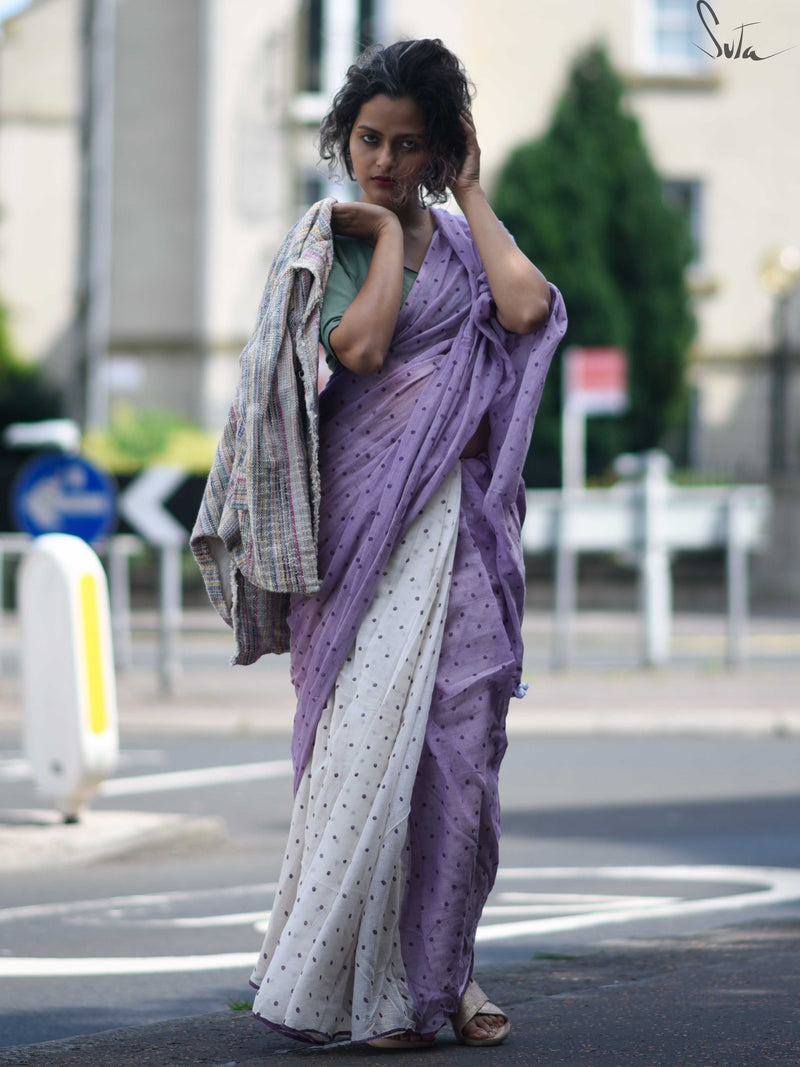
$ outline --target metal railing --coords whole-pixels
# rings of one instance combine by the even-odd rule
[[[642,664],[655,667],[669,661],[672,614],[672,586],[671,563],[674,553],[722,548],[726,555],[727,617],[726,661],[733,666],[745,659],[748,612],[748,553],[765,546],[771,513],[771,494],[765,486],[682,488],[668,481],[669,462],[662,453],[654,452],[636,458],[627,478],[609,489],[533,490],[527,492],[527,515],[521,535],[524,554],[554,553],[555,567],[552,667],[565,668],[573,662],[573,630],[577,610],[578,560],[583,553],[633,553],[638,563]],[[181,556],[189,544],[155,545],[159,558],[158,602],[159,606],[158,671],[161,692],[172,694],[181,666],[180,634],[184,624]],[[144,550],[145,541],[134,535],[116,535],[95,548],[104,561],[108,577],[116,667],[122,671],[132,665],[130,559]],[[21,534],[0,534],[0,590],[4,590],[6,560],[25,554],[31,538]],[[0,658],[4,658],[3,633],[0,625]]]
[[[607,489],[527,491],[527,517],[522,532],[523,551],[528,555],[554,552],[555,560],[553,667],[568,667],[573,657],[573,624],[577,606],[577,563],[581,553],[618,552],[635,553],[639,578],[639,604],[642,627],[642,664],[655,667],[669,661],[672,611],[671,561],[674,553],[722,548],[726,556],[727,628],[726,662],[736,664],[744,661],[749,597],[748,553],[765,546],[771,514],[771,494],[766,486],[680,487],[669,482],[669,460],[662,452],[649,452],[640,457],[629,457],[626,473],[632,476]]]

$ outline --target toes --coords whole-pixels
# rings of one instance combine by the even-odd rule
[[[490,1015],[479,1013],[464,1028],[466,1036],[474,1040],[486,1040],[495,1037],[503,1027],[505,1020],[503,1016],[497,1015]]]

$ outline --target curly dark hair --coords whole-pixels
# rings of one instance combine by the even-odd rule
[[[328,162],[332,174],[342,162],[350,179],[354,179],[349,150],[350,134],[363,104],[376,95],[384,94],[394,99],[409,97],[419,106],[425,117],[428,163],[420,178],[420,195],[423,202],[441,203],[446,199],[448,184],[456,177],[466,151],[466,138],[459,118],[464,111],[469,115],[473,88],[459,59],[437,38],[401,41],[386,47],[378,45],[368,48],[348,70],[344,84],[334,98],[330,110],[320,126],[320,156]]]

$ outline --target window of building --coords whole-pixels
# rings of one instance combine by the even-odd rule
[[[327,190],[324,176],[318,171],[307,170],[302,176],[302,188],[301,193],[303,200],[301,207],[304,210],[323,198],[326,194]]]
[[[667,73],[696,72],[705,66],[705,58],[697,43],[702,28],[698,17],[695,0],[640,0],[639,14],[640,30],[640,52],[645,65],[648,69]]]
[[[300,87],[303,92],[319,92],[322,87],[323,35],[323,0],[303,0],[300,10],[299,28],[300,46]]]
[[[703,189],[701,181],[694,179],[672,179],[664,182],[664,193],[666,201],[681,212],[688,222],[693,244],[694,253],[691,265],[694,271],[702,267],[704,258],[703,235]]]
[[[303,0],[300,7],[299,20],[300,66],[300,92],[317,93],[323,91],[325,51],[331,44],[326,39],[326,18],[338,19],[339,10],[330,8],[332,0]],[[342,9],[349,17],[349,23],[355,34],[351,39],[351,60],[355,58],[361,50],[380,40],[382,29],[382,0],[351,0]]]
[[[379,42],[380,34],[378,0],[359,0],[358,21],[358,45],[360,50]]]

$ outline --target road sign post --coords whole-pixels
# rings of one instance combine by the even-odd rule
[[[589,415],[620,414],[628,408],[627,356],[622,349],[615,347],[592,348],[572,346],[564,353],[562,400],[562,485],[564,489],[583,489],[585,484],[586,442],[586,419]]]
[[[19,471],[12,493],[12,509],[18,529],[35,536],[51,533],[62,533],[80,538],[88,543],[103,541],[116,526],[116,486],[110,475],[81,456],[56,452],[49,452],[35,457]]]
[[[179,637],[181,625],[182,605],[181,550],[188,542],[188,530],[165,509],[165,503],[186,479],[186,471],[164,466],[154,466],[143,472],[125,489],[120,498],[120,512],[127,522],[152,544],[158,546],[160,559],[159,580],[160,643],[159,670],[161,689],[166,697],[173,694],[180,667]]]
[[[578,563],[575,544],[571,538],[571,527],[585,486],[586,450],[586,420],[588,415],[622,413],[627,407],[627,362],[625,352],[617,347],[589,348],[572,346],[564,354],[562,388],[562,491],[556,547],[553,666],[562,669],[570,664],[572,653],[572,624],[576,608]]]

